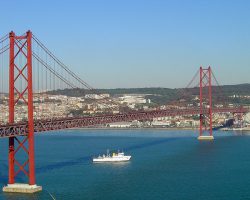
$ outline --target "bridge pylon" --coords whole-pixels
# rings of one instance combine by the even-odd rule
[[[214,139],[212,129],[212,71],[210,66],[207,68],[203,68],[201,65],[200,70],[200,84],[199,82],[200,90],[200,122],[199,135],[198,139],[201,140],[212,140]],[[209,134],[205,134],[203,133],[208,133]]]
[[[35,185],[35,172],[34,149],[34,123],[33,112],[32,69],[32,34],[29,30],[25,35],[20,36],[16,36],[14,32],[10,32],[9,37],[10,42],[9,55],[9,123],[12,124],[16,122],[16,117],[15,117],[17,110],[16,105],[21,102],[26,106],[27,110],[26,116],[28,123],[28,127],[26,135],[21,136],[17,137],[13,136],[9,137],[9,178],[7,186],[3,187],[3,191],[6,192],[32,193],[34,192],[41,191],[43,187]],[[28,180],[28,184],[22,183],[16,183],[16,178],[21,172],[27,176]],[[26,154],[26,161],[21,162],[23,159],[18,160],[18,156],[19,152],[23,157],[23,154]]]

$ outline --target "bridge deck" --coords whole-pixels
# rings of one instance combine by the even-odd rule
[[[65,129],[85,127],[97,125],[102,124],[106,124],[110,123],[127,121],[140,120],[147,120],[160,117],[169,116],[176,116],[195,115],[199,115],[200,111],[199,109],[167,109],[163,110],[159,110],[139,112],[121,114],[105,115],[100,115],[88,117],[83,117],[61,118],[44,120],[34,121],[34,132],[42,132],[54,130],[60,130]],[[8,124],[0,126],[0,137],[7,137],[27,135],[28,131],[28,122],[21,122],[23,123]],[[249,111],[244,108],[214,108],[212,113],[245,113]],[[203,113],[209,112],[208,110],[204,110]]]

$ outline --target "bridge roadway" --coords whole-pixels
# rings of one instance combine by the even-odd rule
[[[140,112],[134,112],[121,114],[105,115],[99,115],[87,117],[82,117],[60,118],[34,121],[34,133],[65,129],[85,127],[97,125],[117,122],[121,122],[137,120],[148,120],[154,118],[169,116],[175,116],[196,115],[200,115],[200,109],[165,109],[161,110],[157,110]],[[21,122],[19,123],[0,125],[0,137],[5,137],[20,136],[27,135],[28,131],[28,122]],[[244,113],[248,112],[248,109],[240,107],[242,108],[212,108],[213,113]],[[208,109],[203,110],[203,114],[208,114]]]

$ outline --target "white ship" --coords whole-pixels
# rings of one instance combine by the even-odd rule
[[[129,161],[131,157],[130,155],[125,155],[124,152],[112,153],[112,154],[111,156],[108,150],[106,155],[104,154],[101,156],[100,154],[98,157],[94,157],[93,160],[93,162],[116,162]]]

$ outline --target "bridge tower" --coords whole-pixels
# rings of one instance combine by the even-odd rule
[[[33,107],[32,75],[32,34],[29,30],[25,35],[20,36],[16,36],[14,32],[10,32],[9,37],[10,42],[9,55],[9,123],[11,124],[16,122],[16,118],[15,116],[17,111],[16,106],[21,101],[27,108],[26,118],[28,122],[28,134],[20,137],[13,137],[15,136],[9,138],[9,176],[8,185],[3,188],[3,192],[14,192],[31,193],[36,192],[42,190],[42,187],[35,184],[35,172],[34,149],[34,130]],[[28,184],[20,183],[16,183],[16,177],[22,172],[27,176],[28,180]],[[26,154],[26,161],[22,162],[18,161],[18,153]],[[20,83],[22,85],[20,88]]]
[[[200,114],[200,124],[199,135],[198,139],[201,140],[212,140],[214,139],[212,131],[212,71],[210,66],[207,68],[200,67]],[[204,132],[208,132],[209,133],[208,135],[204,135]]]

